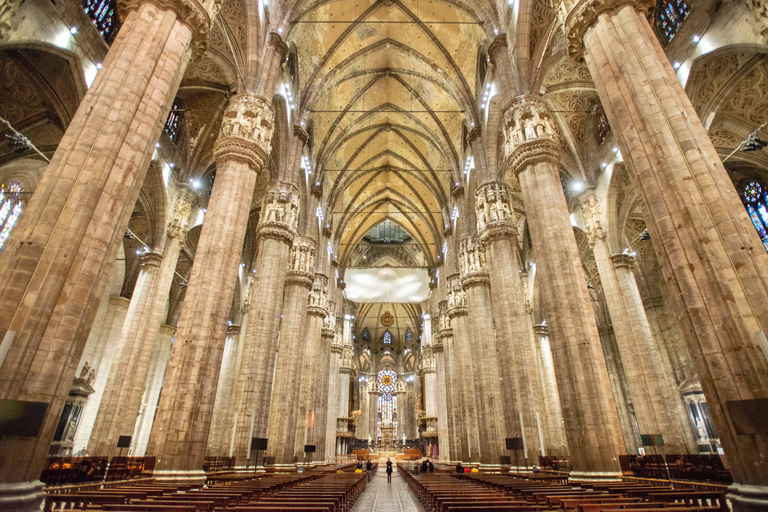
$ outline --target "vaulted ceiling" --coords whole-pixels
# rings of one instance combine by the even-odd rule
[[[417,2],[343,0],[309,2],[295,9],[287,40],[297,48],[299,106],[311,134],[313,167],[321,173],[342,259],[347,247],[352,247],[372,228],[387,218],[403,226],[425,250],[428,262],[433,264],[439,253],[452,185],[464,157],[463,134],[475,115],[478,51],[486,37],[482,17],[467,3],[434,0]]]

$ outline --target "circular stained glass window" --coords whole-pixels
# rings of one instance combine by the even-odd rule
[[[395,383],[397,378],[396,373],[390,368],[385,368],[378,373],[379,380],[380,390],[382,394],[392,394],[395,389]]]
[[[759,184],[753,181],[748,184],[744,189],[744,196],[748,202],[755,202],[761,197],[762,188]]]

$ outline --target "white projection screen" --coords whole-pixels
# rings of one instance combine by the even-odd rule
[[[347,268],[344,274],[345,290],[346,297],[350,300],[363,303],[386,302],[418,303],[427,299],[429,294],[429,279],[426,269],[416,268],[400,268],[382,267],[380,268]]]

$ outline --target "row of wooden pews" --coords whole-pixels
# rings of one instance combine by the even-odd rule
[[[85,491],[60,489],[48,496],[46,502],[46,512],[70,509],[80,509],[92,511],[133,512],[207,512],[225,511],[248,512],[286,511],[297,512],[347,512],[366,487],[367,477],[366,473],[354,473],[354,466],[347,472],[339,472],[334,466],[299,472],[291,472],[262,475],[251,475],[250,479],[235,478],[209,486],[177,485],[155,482],[139,485],[113,486],[107,489],[89,489]]]
[[[427,512],[533,512],[547,510],[560,510],[564,512],[653,512],[662,510],[680,512],[729,512],[724,492],[720,490],[675,489],[670,485],[663,486],[616,482],[573,485],[539,478],[531,474],[529,479],[521,475],[472,473],[468,474],[456,474],[444,473],[413,475],[403,468],[397,467]]]

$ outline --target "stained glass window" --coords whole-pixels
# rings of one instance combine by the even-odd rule
[[[213,186],[216,175],[216,171],[214,170],[212,173],[210,180],[208,191],[208,195],[210,196]]]
[[[768,193],[760,183],[751,180],[744,188],[742,193],[747,211],[763,243],[764,247],[768,250]]]
[[[378,375],[380,393],[377,403],[377,412],[378,416],[377,427],[377,437],[381,437],[382,425],[387,426],[392,425],[392,441],[396,442],[398,437],[397,434],[397,403],[396,399],[393,395],[397,378],[397,374],[393,369],[388,367],[381,370]]]
[[[111,41],[113,35],[117,27],[117,13],[115,0],[85,0],[85,4],[84,11],[89,17],[103,38],[107,41]]]
[[[391,335],[389,332],[385,332],[383,336],[383,343],[387,344],[391,343]]]
[[[606,115],[603,109],[601,107],[597,112],[595,132],[595,136],[599,144],[602,144],[606,139],[610,130],[610,126]]]
[[[406,341],[406,342],[410,342],[412,339],[413,334],[411,330],[409,329],[408,328],[405,335]]]
[[[23,210],[23,203],[21,197],[23,190],[21,184],[16,180],[0,186],[0,215],[0,250],[2,249]]]
[[[180,125],[180,121],[179,106],[175,101],[168,116],[164,129],[173,142],[176,142],[178,138]]]
[[[662,0],[659,5],[659,17],[658,19],[659,29],[666,43],[669,43],[673,38],[690,12],[690,8],[688,4],[685,0]]]

